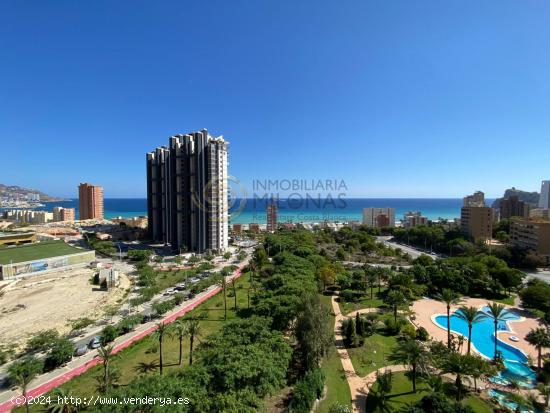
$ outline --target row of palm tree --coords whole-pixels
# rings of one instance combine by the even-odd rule
[[[201,335],[202,331],[198,319],[189,319],[179,318],[171,325],[162,322],[157,324],[154,336],[158,341],[159,347],[159,372],[161,376],[163,373],[163,343],[165,338],[169,336],[174,336],[178,338],[179,342],[179,359],[178,364],[181,365],[183,360],[183,342],[185,337],[189,337],[189,364],[193,364],[193,357],[194,341]]]
[[[474,325],[485,319],[489,318],[493,321],[494,329],[494,357],[495,361],[499,357],[497,337],[499,323],[507,320],[506,315],[506,307],[500,303],[488,303],[486,312],[480,311],[476,307],[461,306],[455,313],[455,315],[466,322],[468,326],[468,339],[467,354],[471,353],[471,344],[472,330]],[[538,354],[537,359],[537,368],[539,372],[542,367],[542,348],[550,348],[550,333],[548,329],[543,327],[539,327],[530,331],[526,336],[526,340],[537,349]],[[447,325],[448,347],[451,347],[450,311],[451,305],[460,303],[458,295],[451,290],[444,289],[438,297],[438,299],[446,304],[447,310]]]

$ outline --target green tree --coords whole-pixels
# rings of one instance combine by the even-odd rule
[[[458,317],[466,322],[468,326],[468,339],[467,354],[470,354],[471,350],[471,341],[472,331],[473,325],[483,320],[484,317],[482,313],[478,311],[476,307],[470,306],[471,307],[463,306],[454,314]]]
[[[453,291],[449,289],[443,289],[441,293],[435,297],[440,301],[445,303],[446,307],[447,315],[447,344],[448,348],[451,348],[451,338],[450,317],[450,313],[451,305],[455,305],[459,303],[459,298],[458,294]]]
[[[505,313],[505,307],[501,304],[492,302],[487,304],[488,310],[485,316],[493,320],[494,328],[494,359],[496,360],[498,356],[497,345],[498,340],[497,339],[498,327],[498,323],[502,321],[507,321],[504,317]]]
[[[227,290],[227,281],[225,276],[222,272],[222,274],[220,274],[217,281],[217,285],[221,288],[223,294],[224,306],[224,320],[227,320],[227,298],[226,294]]]
[[[199,320],[193,319],[187,320],[187,333],[189,337],[190,342],[189,355],[189,365],[193,365],[193,352],[194,340],[201,336],[202,330],[200,326]]]
[[[182,318],[178,318],[171,326],[175,336],[179,339],[179,359],[178,364],[180,365],[182,364],[183,350],[183,341],[188,333],[188,325],[186,321]]]
[[[26,346],[26,352],[44,352],[48,351],[51,347],[59,338],[59,334],[57,330],[52,329],[41,331],[31,338],[28,342]]]
[[[100,358],[103,368],[103,372],[101,388],[102,392],[108,392],[111,386],[113,379],[110,366],[115,356],[114,349],[113,345],[105,346],[102,345],[98,350],[98,357]]]
[[[47,410],[50,413],[75,413],[80,410],[80,406],[75,403],[75,398],[71,391],[65,391],[61,388],[57,387],[53,392],[53,398],[55,398],[55,402],[49,404]]]
[[[294,332],[298,346],[301,363],[305,370],[313,369],[318,367],[321,361],[333,343],[333,330],[331,325],[329,312],[321,303],[317,294],[306,297],[303,302],[295,324]]]
[[[159,370],[161,376],[163,373],[163,345],[164,339],[170,334],[169,325],[162,322],[156,324],[156,329],[154,335],[158,341],[159,347]]]
[[[409,366],[411,370],[413,390],[416,393],[417,376],[418,372],[426,370],[430,361],[429,354],[425,349],[423,345],[416,341],[411,339],[408,339],[399,341],[396,348],[394,348],[392,353],[389,357],[390,360],[397,363]]]
[[[550,334],[547,328],[538,327],[540,328],[532,329],[526,336],[526,340],[537,349],[538,353],[537,358],[537,368],[539,372],[541,371],[542,351],[543,348],[550,348]]]
[[[405,295],[401,291],[397,290],[392,290],[388,292],[385,300],[388,305],[393,309],[394,321],[397,325],[397,311],[399,307],[406,305],[407,301]]]
[[[231,258],[231,254],[230,252],[226,252],[223,254],[223,258],[226,260],[230,259]]]
[[[51,347],[45,360],[45,366],[47,370],[52,370],[64,364],[71,360],[74,352],[74,345],[69,339],[65,338],[60,338],[55,341]]]
[[[463,377],[471,375],[475,365],[472,361],[473,359],[471,355],[464,355],[454,352],[452,352],[444,359],[442,367],[442,372],[455,375],[455,385],[457,390],[457,394],[456,398],[458,402],[461,399],[463,383]]]
[[[33,356],[29,356],[20,361],[17,361],[10,365],[8,369],[8,375],[10,382],[21,388],[22,394],[25,400],[25,404],[26,412],[29,413],[29,405],[26,397],[28,388],[29,385],[34,378],[42,372],[43,368],[43,363]]]

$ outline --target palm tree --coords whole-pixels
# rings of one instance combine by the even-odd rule
[[[155,333],[154,331],[154,336],[158,339],[159,345],[159,365],[160,375],[164,374],[163,373],[163,351],[162,347],[165,336],[169,335],[170,331],[168,325],[162,322],[158,323],[157,322]]]
[[[370,298],[373,299],[373,290],[376,284],[377,280],[377,278],[376,274],[371,271],[369,271],[367,275],[367,284],[370,288]]]
[[[498,356],[497,345],[497,341],[498,323],[502,321],[507,321],[504,317],[505,313],[505,308],[502,304],[496,303],[488,303],[488,309],[484,316],[493,319],[494,327],[494,359],[496,360]]]
[[[250,292],[252,291],[253,293],[257,291],[257,284],[255,280],[251,278],[248,289],[247,290],[247,308],[250,308]]]
[[[47,411],[50,413],[74,413],[79,410],[79,406],[76,404],[74,404],[74,400],[76,399],[70,391],[66,392],[60,388],[56,388],[53,393],[53,395],[56,399],[56,402],[48,405]]]
[[[231,282],[231,284],[234,296],[234,308],[236,312],[238,310],[237,297],[237,292],[235,283],[236,279],[234,277]]]
[[[526,336],[526,340],[537,349],[538,353],[537,362],[537,366],[539,373],[541,369],[542,349],[550,347],[550,334],[548,330],[544,328],[540,327],[541,328],[532,329]]]
[[[398,290],[392,290],[387,294],[386,298],[386,302],[392,307],[394,315],[394,322],[397,323],[397,313],[398,307],[405,305],[407,302],[405,295],[400,291]]]
[[[539,383],[536,388],[544,398],[544,406],[547,407],[549,406],[550,396],[550,386],[547,386],[542,383]]]
[[[227,299],[226,295],[227,287],[227,283],[226,278],[224,273],[222,272],[219,277],[218,280],[217,285],[221,288],[223,293],[224,307],[224,320],[227,320]]]
[[[201,334],[201,328],[198,320],[196,319],[191,319],[187,321],[187,333],[189,337],[190,342],[189,361],[189,365],[192,365],[193,359],[193,347],[195,338],[198,338]]]
[[[457,401],[460,401],[461,396],[462,384],[462,378],[471,374],[473,370],[474,366],[471,355],[463,355],[459,353],[452,352],[445,358],[442,364],[442,372],[456,375],[455,384],[457,391]]]
[[[459,310],[454,313],[459,318],[465,321],[468,325],[468,339],[467,354],[470,354],[471,350],[471,341],[472,331],[473,325],[481,321],[485,316],[480,312],[476,308],[472,306],[468,307],[463,305]]]
[[[403,340],[398,343],[397,347],[393,349],[393,353],[389,357],[390,360],[410,367],[412,376],[413,392],[416,392],[417,370],[423,370],[427,367],[429,356],[427,351],[417,341],[408,339],[410,340]]]
[[[33,356],[25,358],[21,361],[13,363],[8,369],[8,376],[10,381],[21,388],[27,413],[29,412],[29,407],[27,397],[27,390],[30,383],[36,376],[43,372],[43,362]]]
[[[98,355],[101,360],[103,367],[103,391],[106,392],[108,391],[111,383],[110,366],[111,362],[115,356],[112,345],[108,346],[101,346],[98,350]]]
[[[450,317],[450,313],[451,305],[455,305],[460,302],[458,294],[452,290],[448,289],[443,289],[441,294],[437,295],[436,299],[446,304],[447,316],[447,344],[448,348],[451,348],[451,338]]]
[[[180,365],[182,364],[183,348],[183,341],[188,332],[187,331],[187,326],[188,328],[187,322],[182,318],[178,318],[172,325],[172,329],[174,333],[177,337],[179,341],[179,360],[178,364]]]

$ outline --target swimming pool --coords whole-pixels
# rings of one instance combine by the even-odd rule
[[[501,353],[506,369],[494,378],[495,382],[507,383],[512,379],[517,380],[523,387],[533,387],[536,382],[536,373],[527,366],[528,357],[520,350],[498,339],[497,342],[497,350]],[[492,319],[488,317],[474,324],[472,330],[472,347],[481,354],[487,358],[492,359],[494,355],[495,336],[494,335],[494,324]],[[468,326],[467,322],[457,316],[455,312],[450,316],[451,330],[468,338]],[[508,322],[521,319],[516,313],[510,310],[505,310],[503,317],[504,321],[499,322],[497,329],[500,331],[511,331]],[[438,326],[447,329],[447,315],[436,315],[434,320]],[[488,307],[483,307],[480,311],[487,313]]]
[[[518,404],[508,398],[508,393],[497,390],[491,389],[487,392],[489,396],[497,400],[500,405],[504,406],[510,410],[515,412],[518,406]],[[542,410],[532,410],[523,406],[520,406],[520,412],[523,413],[542,413]]]

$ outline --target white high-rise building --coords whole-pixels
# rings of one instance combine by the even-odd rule
[[[368,227],[375,227],[379,228],[384,227],[395,227],[395,208],[372,208],[363,208],[363,225],[366,225]]]
[[[146,155],[147,174],[148,222],[149,234],[153,240],[169,244],[176,251],[190,251],[203,253],[209,250],[224,251],[228,246],[228,225],[229,221],[228,190],[228,142],[221,137],[211,137],[206,129],[196,132],[171,136],[167,147],[160,147]]]
[[[547,209],[550,208],[550,180],[543,180],[541,186],[541,192],[539,200],[539,204],[538,207],[543,209]]]

